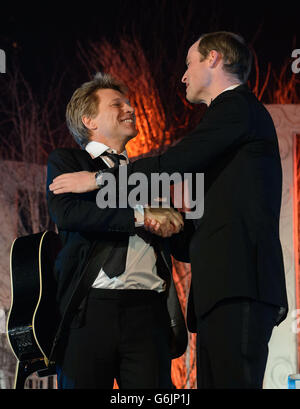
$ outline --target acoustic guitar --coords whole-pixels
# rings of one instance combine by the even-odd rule
[[[55,368],[54,363],[50,361],[52,345],[59,322],[59,318],[56,303],[56,290],[57,286],[54,274],[54,263],[61,246],[59,237],[54,231],[46,231],[26,236],[16,238],[11,246],[10,259],[11,293],[11,304],[7,321],[7,335],[9,344],[17,360],[14,389],[23,389],[27,377],[36,371],[39,376],[47,376],[55,374]]]

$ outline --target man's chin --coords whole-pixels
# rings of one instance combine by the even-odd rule
[[[191,103],[196,103],[196,100],[195,95],[194,95],[190,92],[187,91],[186,94],[186,100]]]
[[[199,96],[192,95],[187,93],[186,96],[187,101],[191,103],[192,104],[200,104],[204,103],[207,104],[207,103],[204,99]]]

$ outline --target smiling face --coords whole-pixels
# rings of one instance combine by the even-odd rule
[[[91,133],[90,140],[101,142],[110,147],[122,152],[125,146],[128,141],[136,136],[138,132],[136,128],[136,123],[134,111],[125,95],[118,91],[113,89],[99,89],[96,93],[99,99],[98,112],[96,116],[92,118],[83,117],[82,120],[86,126],[90,129]]]
[[[198,41],[192,45],[189,50],[186,59],[187,69],[182,78],[182,82],[186,84],[186,99],[192,103],[196,103],[207,102],[208,94],[208,88],[211,83],[211,73],[209,67],[209,63],[207,57],[206,59],[199,53],[198,49],[198,45],[199,41]]]

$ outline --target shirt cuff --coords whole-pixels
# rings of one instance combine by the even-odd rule
[[[144,225],[144,207],[141,205],[136,205],[135,207],[134,205],[134,209],[135,227],[145,226]]]

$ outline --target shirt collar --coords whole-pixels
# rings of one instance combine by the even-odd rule
[[[111,153],[117,153],[116,150],[115,150],[100,142],[92,141],[86,145],[85,149],[91,156],[95,158],[99,156],[105,152],[108,151]],[[121,154],[125,156],[128,159],[127,151],[125,149]]]
[[[227,91],[231,90],[241,85],[241,83],[237,84],[235,84],[233,85],[228,87],[221,92],[221,93]]]

